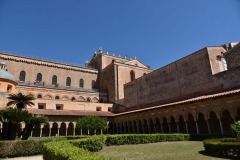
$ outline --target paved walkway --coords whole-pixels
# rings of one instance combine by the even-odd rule
[[[34,155],[36,156],[23,157],[9,158],[5,158],[1,160],[43,160],[43,159],[42,155]]]

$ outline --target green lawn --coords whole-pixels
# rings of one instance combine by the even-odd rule
[[[99,151],[98,154],[113,158],[113,159],[126,160],[221,160],[225,159],[223,158],[219,158],[208,156],[201,154],[204,150],[202,142],[188,141],[182,141],[178,142],[165,142],[146,144],[132,145],[128,145],[114,146],[104,147],[103,150]]]

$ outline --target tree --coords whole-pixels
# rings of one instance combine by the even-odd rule
[[[104,130],[108,128],[107,119],[102,117],[88,116],[80,118],[77,121],[76,128],[85,129],[89,130],[90,129],[94,130],[95,135],[96,134],[96,130]]]
[[[231,128],[236,132],[237,136],[237,138],[239,138],[240,140],[240,121],[237,121],[239,122],[235,122],[234,124],[231,124]]]
[[[16,104],[16,108],[19,109],[23,109],[25,105],[33,106],[35,104],[31,101],[36,100],[34,99],[36,98],[31,95],[24,95],[21,93],[17,93],[19,94],[9,94],[8,99],[10,100],[7,104],[7,106],[15,106]]]

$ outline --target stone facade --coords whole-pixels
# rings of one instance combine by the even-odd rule
[[[50,121],[47,125],[42,125],[36,126],[32,134],[34,136],[44,136],[88,134],[88,131],[76,130],[76,121],[78,117],[87,116],[97,116],[108,117],[110,129],[107,132],[118,134],[119,133],[179,133],[202,134],[227,134],[231,133],[230,124],[240,119],[240,67],[239,63],[240,57],[240,43],[231,43],[221,46],[207,47],[156,70],[152,71],[150,67],[143,64],[135,58],[133,59],[103,52],[102,49],[95,53],[91,61],[82,67],[35,59],[2,53],[0,53],[0,61],[8,64],[8,69],[14,75],[18,84],[12,93],[17,93],[30,94],[36,97],[35,104],[32,108],[27,107],[30,113],[48,116]],[[7,102],[5,93],[5,97],[0,97],[0,107],[5,107]],[[24,129],[24,124],[21,124],[20,128]],[[4,80],[0,79],[2,85]],[[40,77],[38,73],[42,73]],[[71,79],[70,85],[69,78]]]

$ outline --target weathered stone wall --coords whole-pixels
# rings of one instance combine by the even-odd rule
[[[97,75],[98,71],[93,69],[90,69],[82,67],[77,67],[69,65],[55,63],[28,58],[24,58],[22,57],[3,54],[0,53],[0,61],[6,62],[8,66],[8,71],[9,71],[13,74],[17,81],[18,79],[19,81],[19,76],[21,71],[25,71],[26,75],[25,82],[29,82],[29,80],[32,84],[36,79],[38,73],[42,73],[42,82],[45,82],[45,85],[51,85],[52,83],[52,76],[55,75],[57,76],[57,80],[60,88],[62,86],[65,87],[66,85],[66,81],[67,77],[71,77],[71,87],[74,88],[79,88],[79,80],[82,78],[84,81],[84,88],[89,89],[91,89],[92,85],[92,80],[97,80]]]
[[[208,48],[203,49],[198,51],[177,61],[172,63],[157,70],[145,76],[125,85],[125,106],[130,109],[134,109],[147,107],[155,105],[185,98],[192,97],[220,90],[222,86],[214,85],[214,80],[212,74],[212,69],[209,61],[209,57]]]
[[[235,47],[227,52],[226,51],[225,57],[228,65],[228,69],[235,68],[240,66],[240,43],[238,43]]]

